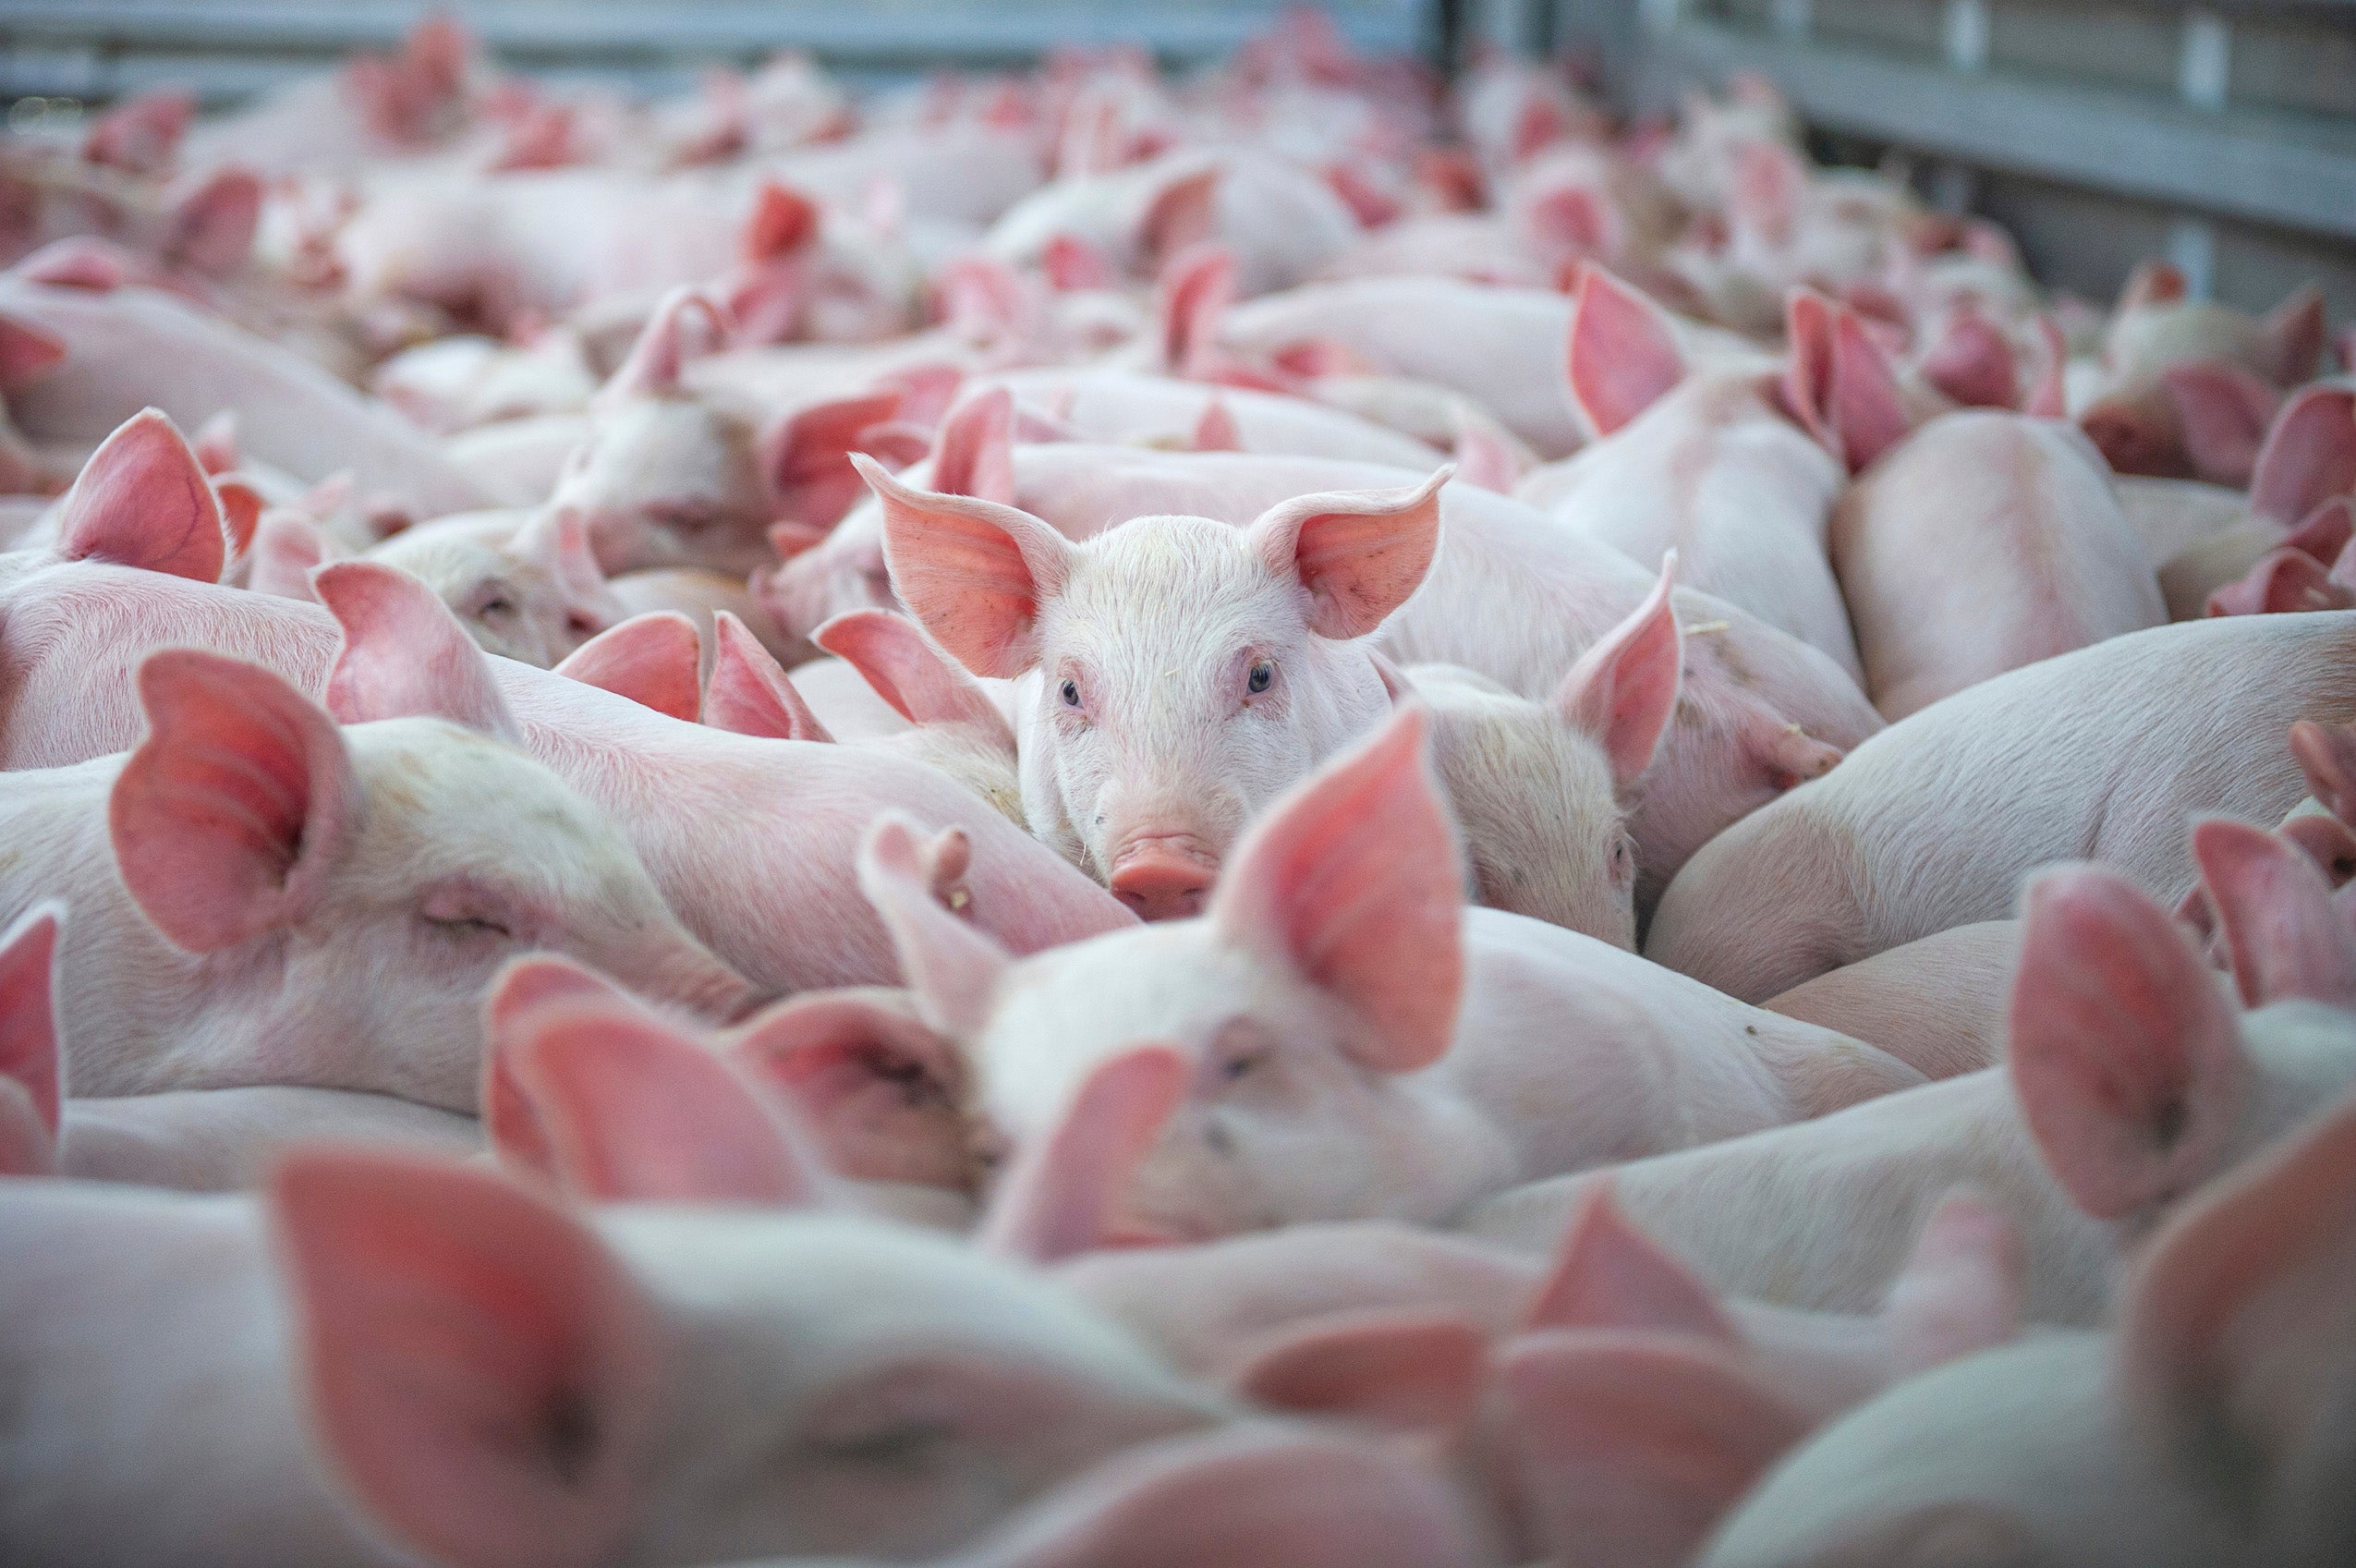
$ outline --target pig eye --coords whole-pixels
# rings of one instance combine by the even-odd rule
[[[505,926],[493,919],[472,916],[449,918],[437,918],[428,915],[425,918],[427,924],[440,933],[455,939],[464,939],[489,936],[503,940],[511,939],[513,934]]]
[[[1080,694],[1075,682],[1067,678],[1062,683],[1061,689],[1062,699],[1067,707],[1076,708],[1080,706]]]
[[[1247,676],[1247,691],[1252,694],[1258,694],[1267,691],[1272,682],[1274,671],[1272,662],[1262,661],[1252,664]]]

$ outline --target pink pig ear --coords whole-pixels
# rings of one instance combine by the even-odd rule
[[[2171,263],[2155,260],[2147,260],[2137,264],[2131,273],[2116,303],[2115,310],[2119,315],[2136,310],[2181,301],[2188,293],[2188,283],[2182,272]]]
[[[2004,333],[1977,311],[1968,308],[1956,310],[1918,366],[1922,377],[1942,394],[1962,407],[2012,408],[2021,400],[2018,358]]]
[[[239,468],[238,419],[235,408],[224,407],[203,422],[191,444],[191,449],[208,475],[221,475]]]
[[[861,488],[852,455],[865,444],[866,432],[893,419],[902,396],[897,389],[883,389],[813,403],[795,408],[764,432],[760,440],[762,471],[771,502],[781,515],[813,525],[832,526],[856,504]]]
[[[1010,757],[1015,752],[1015,736],[1002,713],[978,682],[926,638],[921,629],[906,617],[879,609],[859,609],[838,614],[816,629],[810,638],[818,647],[848,662],[884,701],[913,724],[970,725],[987,735]]]
[[[945,416],[936,441],[930,483],[937,493],[966,496],[1007,505],[1014,504],[1016,490],[1012,454],[1014,402],[1010,390],[1000,386],[985,389],[957,405]]]
[[[1597,1178],[1574,1211],[1550,1272],[1541,1284],[1524,1318],[1529,1329],[1629,1329],[1684,1332],[1732,1345],[1743,1343],[1741,1333],[1710,1290],[1681,1261],[1635,1226],[1620,1208],[1609,1177]]]
[[[1733,220],[1774,247],[1788,244],[1793,237],[1807,188],[1808,171],[1796,151],[1778,141],[1754,140],[1740,143],[1735,152],[1730,204]]]
[[[199,272],[217,275],[231,272],[245,261],[251,253],[264,195],[261,180],[245,169],[225,167],[175,202],[169,215],[168,259]]]
[[[1803,428],[1854,475],[1903,438],[1911,425],[1894,371],[1854,312],[1807,289],[1794,289],[1787,302],[1787,330],[1791,346],[1782,383],[1783,402]]]
[[[1224,398],[1214,394],[1196,422],[1192,437],[1193,448],[1197,451],[1239,452],[1243,450],[1243,438],[1233,413]]]
[[[1520,462],[1501,432],[1484,424],[1460,419],[1452,452],[1460,481],[1501,494],[1512,495],[1521,477]]]
[[[885,556],[897,596],[938,642],[976,675],[1013,679],[1035,665],[1038,658],[1036,623],[1042,605],[1060,591],[1075,555],[1074,548],[1047,524],[1009,505],[911,489],[862,456],[853,459],[882,504]]]
[[[1567,1568],[1680,1568],[1688,1562],[1718,1520],[1779,1457],[1804,1437],[1809,1423],[1743,1367],[1734,1350],[1684,1335],[1612,1331],[1529,1335],[1502,1353],[1500,1368],[1510,1483],[1536,1554]]]
[[[823,216],[813,199],[774,180],[763,179],[756,194],[754,203],[740,237],[739,251],[744,261],[760,263],[781,260],[804,250],[819,238]]]
[[[1487,1380],[1489,1342],[1478,1327],[1462,1319],[1438,1314],[1367,1313],[1312,1322],[1257,1353],[1236,1377],[1237,1391],[1257,1404],[1277,1410],[1351,1420],[1389,1429],[1453,1438],[1471,1426]]]
[[[1436,553],[1442,513],[1441,491],[1455,470],[1445,464],[1417,487],[1392,491],[1341,492],[1300,497],[1269,508],[1246,530],[1245,546],[1273,575],[1296,577],[1307,593],[1309,629],[1324,638],[1347,639],[1369,635],[1419,588]]]
[[[987,1021],[995,987],[1012,959],[992,937],[950,912],[934,896],[921,843],[921,830],[897,812],[880,815],[865,835],[858,857],[859,886],[893,936],[905,979],[918,999],[920,1013],[929,1026],[956,1039],[972,1039]]]
[[[1218,364],[1221,322],[1234,298],[1236,263],[1233,252],[1221,246],[1203,245],[1176,259],[1164,270],[1158,286],[1158,313],[1161,341],[1161,369],[1168,374],[1191,379],[1208,379]]]
[[[2324,352],[2327,332],[2326,302],[2320,287],[2309,284],[2284,299],[2261,323],[2261,333],[2271,365],[2271,380],[2280,387],[2297,387],[2315,378]]]
[[[1895,1364],[1904,1374],[1921,1371],[2013,1340],[2020,1333],[2025,1316],[2026,1253],[2019,1229],[2006,1214],[1975,1193],[1960,1189],[1943,1197],[1928,1217],[1905,1266],[1890,1287],[1882,1314]]]
[[[1215,164],[1176,174],[1153,193],[1141,214],[1134,237],[1144,273],[1154,273],[1185,251],[1211,238],[1218,230],[1216,201],[1221,169]]]
[[[701,315],[716,340],[725,328],[720,309],[709,297],[692,288],[679,287],[666,294],[655,308],[624,361],[598,395],[601,403],[609,404],[626,398],[664,396],[678,393],[689,347],[686,340],[690,316]]]
[[[18,391],[41,378],[67,356],[67,345],[39,323],[0,312],[0,393]]]
[[[1570,726],[1595,738],[1609,759],[1616,792],[1627,795],[1651,764],[1674,715],[1682,682],[1682,640],[1671,600],[1678,558],[1674,550],[1666,553],[1657,584],[1642,604],[1580,657],[1557,690],[1553,706]]]
[[[2301,769],[2311,794],[2331,813],[2345,822],[2356,817],[2356,726],[2326,725],[2308,720],[2294,721],[2289,731],[2289,745]]]
[[[759,737],[831,743],[833,738],[771,654],[733,612],[720,611],[714,614],[715,651],[711,675],[703,700],[703,722],[711,727]]]
[[[193,650],[168,650],[149,656],[136,677],[150,732],[118,774],[109,800],[108,825],[121,876],[139,906],[170,942],[191,953],[217,952],[303,918],[314,906],[328,869],[343,850],[361,796],[341,736],[329,715],[272,672],[233,658]]]
[[[1597,436],[1611,434],[1634,419],[1683,380],[1687,368],[1666,317],[1646,296],[1599,266],[1583,267],[1575,291],[1568,343],[1568,373],[1572,398]]]
[[[1452,1037],[1463,984],[1462,920],[1464,897],[1460,847],[1426,757],[1427,713],[1418,703],[1400,707],[1373,737],[1329,763],[1270,807],[1245,839],[1213,893],[1209,916],[1221,936],[1245,952],[1278,954],[1343,1005],[1352,1024],[1345,1048],[1361,1065],[1378,1072],[1409,1072],[1429,1066],[1446,1053]]]
[[[2184,446],[2198,479],[2240,488],[2250,484],[2261,444],[2281,400],[2281,392],[2266,382],[2235,367],[2213,362],[2173,366],[2162,373],[2162,384],[2176,415]]]
[[[486,1140],[503,1164],[554,1181],[558,1179],[554,1155],[535,1099],[516,1075],[513,1059],[539,1009],[594,1004],[610,1010],[637,1004],[631,994],[611,979],[572,959],[554,954],[535,954],[509,961],[495,977],[484,1002],[484,1034],[487,1042],[479,1100]]]
[[[93,560],[217,584],[226,564],[228,553],[221,505],[200,462],[167,417],[150,407],[117,428],[91,455],[61,504],[59,554],[66,560]]]
[[[628,1530],[644,1443],[650,1440],[659,1362],[655,1307],[583,1220],[490,1169],[389,1153],[317,1149],[289,1154],[271,1179],[267,1202],[294,1299],[308,1403],[329,1459],[360,1505],[397,1542],[424,1557],[468,1568],[563,1568],[612,1556]]]
[[[2343,1009],[2356,1007],[2356,938],[2334,909],[2331,886],[2314,862],[2298,847],[2277,834],[2237,821],[2212,817],[2194,825],[2193,853],[2227,944],[2237,985],[2245,1004],[2253,1008],[2301,996]]]
[[[2271,551],[2252,566],[2244,577],[2213,590],[2204,606],[2205,616],[2292,614],[2356,607],[2356,593],[2332,580],[2326,566],[2306,552],[2285,547]]]
[[[925,1024],[905,993],[872,988],[806,993],[766,1011],[738,1031],[727,1051],[737,1065],[802,1112],[834,1169],[854,1179],[964,1188],[972,1179],[959,1103],[965,1073],[953,1045]]]
[[[1454,1490],[1430,1470],[1382,1446],[1322,1433],[1287,1431],[1256,1423],[1130,1449],[1083,1473],[962,1562],[972,1568],[1200,1568],[1216,1563],[1270,1568],[1469,1568],[1489,1560]]]
[[[822,1204],[830,1176],[800,1131],[721,1054],[636,1006],[591,1003],[534,1008],[510,1058],[516,1080],[534,1100],[558,1179],[570,1191],[589,1200],[800,1207]]]
[[[554,667],[553,673],[620,695],[667,716],[694,723],[702,700],[699,687],[700,639],[693,621],[681,613],[665,611],[636,615],[591,638]]]
[[[2199,1195],[2149,1243],[2130,1288],[2118,1331],[2128,1404],[2177,1453],[2216,1471],[2228,1454],[2235,1491],[2276,1525],[2277,1541],[2301,1540],[2321,1550],[2288,1552],[2283,1561],[2335,1562],[2349,1538],[2350,1503],[2345,1479],[2356,1463],[2356,1430],[2348,1419],[2350,1391],[2356,1386],[2356,1100],[2344,1100],[2327,1114]]]
[[[310,580],[310,574],[329,557],[332,548],[323,530],[309,517],[283,507],[267,512],[258,521],[250,552],[249,588],[255,592],[316,602]]]
[[[36,1116],[46,1142],[54,1143],[59,1122],[62,1093],[53,962],[66,907],[58,901],[46,901],[22,915],[0,939],[0,1088],[18,1090]],[[15,1173],[6,1154],[0,1152],[0,1173]],[[0,1131],[0,1145],[7,1141],[6,1131]]]
[[[2097,1219],[2119,1219],[2207,1179],[2221,1158],[2241,1101],[2245,1066],[2232,1011],[2184,931],[2140,889],[2116,874],[2088,866],[2048,869],[2029,883],[2023,900],[2022,956],[2010,1003],[2009,1063],[2020,1109],[2049,1167],[2082,1209]]]
[[[2251,511],[2288,526],[2293,525],[2332,498],[2356,492],[2356,389],[2319,383],[2296,394],[2282,407],[2257,456],[2251,482]]]
[[[417,577],[386,563],[346,561],[322,567],[312,576],[313,590],[344,629],[344,643],[327,680],[326,704],[340,722],[350,723],[414,716],[439,717],[514,743],[520,737],[487,658],[435,593]]]
[[[1041,1267],[1120,1240],[1120,1202],[1134,1175],[1185,1096],[1193,1075],[1188,1059],[1171,1045],[1138,1045],[1096,1066],[1080,1085],[1051,1132],[1024,1148],[999,1185],[981,1227],[980,1240],[991,1251]]]

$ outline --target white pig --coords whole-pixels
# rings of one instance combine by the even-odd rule
[[[1146,1041],[1179,1055],[1191,1091],[1131,1185],[1128,1214],[1146,1233],[1196,1238],[1310,1220],[1387,1216],[1431,1222],[1534,1168],[1573,1169],[1643,1149],[1680,1147],[1823,1112],[1922,1080],[1900,1061],[1844,1038],[1742,1007],[1601,942],[1517,916],[1463,908],[1462,857],[1423,756],[1425,717],[1409,706],[1365,743],[1288,793],[1246,836],[1202,918],[1073,945],[1019,962],[940,906],[927,887],[908,824],[886,817],[862,848],[862,884],[893,931],[927,1021],[957,1042],[963,1072],[940,1088],[962,1102],[983,1144],[1039,1138],[1094,1066]]]

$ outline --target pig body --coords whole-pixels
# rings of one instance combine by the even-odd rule
[[[1569,300],[1551,290],[1490,287],[1452,279],[1422,276],[1366,279],[1309,286],[1245,303],[1225,313],[1219,326],[1222,342],[1243,352],[1270,357],[1299,344],[1330,344],[1348,348],[1367,369],[1446,386],[1473,399],[1545,458],[1561,458],[1578,448],[1584,437],[1561,372],[1571,309]]]
[[[434,442],[390,408],[365,398],[322,370],[159,291],[130,287],[97,292],[0,279],[0,307],[37,323],[67,345],[67,354],[47,375],[9,397],[10,413],[27,432],[46,440],[93,445],[144,407],[157,407],[186,429],[196,429],[225,408],[237,412],[239,444],[246,452],[304,480],[316,481],[348,468],[364,494],[383,494],[420,517],[537,498],[496,494],[446,460]]]
[[[1439,463],[1442,453],[1409,436],[1318,402],[1239,388],[1220,388],[1123,371],[1042,369],[1013,371],[985,379],[965,391],[1002,384],[1021,403],[1051,415],[1087,442],[1123,442],[1184,449],[1196,446],[1204,417],[1216,405],[1223,407],[1232,421],[1237,451],[1318,457],[1427,468]]]
[[[1937,1080],[1993,1065],[2000,1056],[2005,1007],[2018,954],[2018,923],[2000,919],[1951,928],[1818,977],[1763,1003],[1768,1010],[1816,1024],[1877,1045]]]
[[[2074,427],[1997,411],[1965,410],[1937,418],[1882,456],[1840,499],[1831,517],[1830,547],[1864,662],[1866,689],[1885,716],[1893,721],[2007,670],[2161,623],[2168,617],[2153,569],[2109,488],[2102,458]]]
[[[476,1118],[392,1096],[278,1085],[237,1088],[182,1090],[65,1101],[55,1152],[55,1175],[78,1181],[122,1183],[194,1192],[225,1192],[257,1186],[286,1149],[321,1141],[399,1146],[461,1156],[480,1150],[484,1142]]]
[[[1630,421],[1564,463],[1533,472],[1516,492],[1564,524],[1648,565],[1674,547],[1690,586],[1721,598],[1818,650],[1862,684],[1856,644],[1827,552],[1827,524],[1846,479],[1840,464],[1773,406],[1774,383],[1767,376],[1706,372],[1690,377]]]
[[[1648,954],[1731,994],[1762,1001],[1830,970],[1953,926],[2004,917],[2022,873],[2054,858],[2086,855],[2127,871],[2156,894],[2173,900],[2191,883],[2182,829],[2187,813],[2207,810],[2277,821],[2305,792],[2280,738],[2294,718],[2341,723],[2356,708],[2349,665],[2356,613],[2241,617],[2154,628],[2011,672],[1933,705],[1856,748],[1832,774],[1744,819],[1694,857],[1662,898],[1647,940]]]
[[[639,1445],[630,1502],[599,1508],[598,1544],[562,1560],[683,1563],[878,1546],[904,1553],[947,1549],[1013,1504],[1120,1445],[1218,1421],[1221,1402],[1184,1387],[1119,1333],[1041,1285],[955,1245],[888,1225],[822,1217],[642,1209],[602,1216],[594,1230],[535,1198],[529,1231],[567,1234],[581,1252],[528,1253],[507,1285],[543,1302],[569,1291],[584,1305],[624,1292],[622,1331],[547,1353],[578,1357],[599,1398],[651,1401],[625,1416],[609,1406],[594,1429],[596,1445]],[[273,1278],[260,1208],[249,1198],[172,1197],[73,1183],[22,1183],[0,1198],[9,1253],[44,1262],[9,1274],[8,1307],[26,1325],[9,1352],[10,1381],[21,1393],[0,1434],[12,1485],[0,1507],[0,1538],[13,1556],[45,1562],[388,1564],[410,1561],[328,1486],[314,1448],[298,1348],[307,1316]],[[1000,1401],[1027,1386],[1049,1425],[974,1458],[990,1487],[903,1500],[880,1515],[874,1489],[895,1473],[828,1448],[896,1418],[899,1400]],[[497,1560],[452,1538],[488,1525],[414,1502],[395,1524],[479,1561]],[[497,1234],[509,1185],[495,1175],[434,1172],[443,1183],[495,1194],[477,1222],[440,1216],[438,1229]],[[424,1309],[466,1310],[466,1272],[485,1261],[465,1257],[446,1275],[419,1274]],[[154,1355],[134,1380],[120,1377],[119,1357],[130,1343]],[[364,1459],[343,1474],[367,1492],[376,1480]],[[351,1350],[313,1348],[332,1370]],[[666,1362],[659,1383],[643,1357],[660,1351]],[[398,1210],[407,1188],[398,1185],[379,1206]],[[536,1430],[519,1408],[516,1441]],[[400,1289],[398,1258],[378,1265]],[[773,1446],[792,1445],[781,1476]],[[896,1306],[879,1318],[873,1292]]]

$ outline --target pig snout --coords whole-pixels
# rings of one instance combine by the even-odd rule
[[[1142,834],[1130,838],[1113,857],[1107,886],[1119,899],[1146,921],[1187,918],[1200,914],[1218,872],[1218,859],[1195,836],[1181,834]]]

